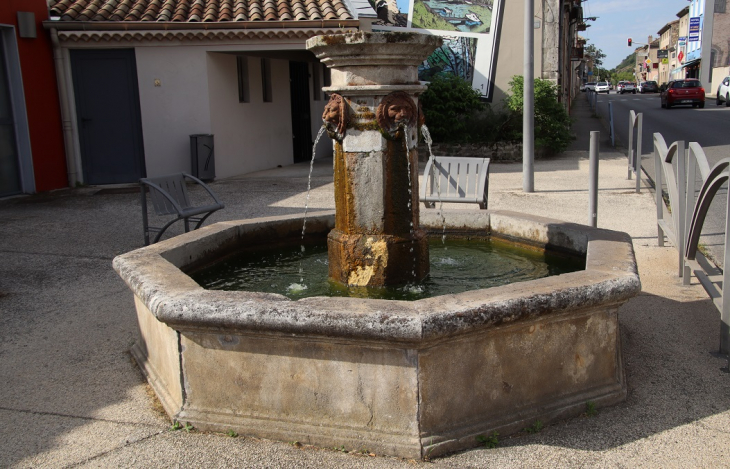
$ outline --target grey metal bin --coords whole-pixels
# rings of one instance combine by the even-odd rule
[[[202,180],[213,180],[215,177],[214,143],[213,134],[195,134],[190,136],[191,158],[191,171],[192,175]]]

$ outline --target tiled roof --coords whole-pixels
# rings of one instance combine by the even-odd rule
[[[82,22],[156,22],[199,23],[288,21],[350,20],[355,19],[342,0],[49,0],[51,16],[59,16],[61,21]]]

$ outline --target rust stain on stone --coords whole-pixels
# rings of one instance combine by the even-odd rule
[[[575,357],[576,363],[579,368],[583,368],[585,367],[585,363],[584,359],[579,355],[581,354],[576,354]]]
[[[347,284],[353,286],[365,286],[370,285],[371,280],[378,272],[387,268],[388,260],[388,251],[385,239],[376,240],[371,237],[365,241],[366,249],[369,253],[364,260],[368,264],[357,266],[350,270],[348,278]]]
[[[335,142],[335,147],[334,154],[335,158],[334,167],[334,192],[336,212],[335,225],[336,229],[343,231],[347,231],[349,215],[348,207],[349,203],[348,199],[352,199],[352,195],[349,189],[345,159],[345,153],[340,142]]]

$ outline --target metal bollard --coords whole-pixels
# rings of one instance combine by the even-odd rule
[[[597,227],[598,183],[599,146],[600,132],[598,131],[590,131],[590,138],[589,163],[589,210],[590,226]]]
[[[609,116],[609,133],[611,141],[612,146],[615,147],[615,135],[614,128],[613,109],[612,102],[608,102]]]
[[[639,113],[638,116],[637,148],[634,154],[634,169],[636,177],[636,181],[635,192],[640,194],[641,188],[641,181],[642,163],[641,159],[642,145],[643,121],[643,113]]]

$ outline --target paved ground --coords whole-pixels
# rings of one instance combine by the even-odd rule
[[[257,439],[173,430],[127,351],[137,335],[131,293],[111,268],[112,257],[143,245],[138,194],[119,189],[84,188],[0,201],[0,422],[0,467],[416,467],[420,466],[457,467],[730,467],[730,396],[726,357],[717,356],[720,317],[697,282],[685,288],[677,277],[677,255],[672,247],[657,248],[654,205],[647,189],[635,195],[632,181],[626,181],[626,157],[602,148],[600,167],[599,227],[627,231],[633,238],[644,292],[620,310],[621,333],[629,392],[625,403],[600,410],[598,415],[553,423],[536,434],[502,438],[497,449],[475,449],[426,463],[379,456],[373,457]],[[588,222],[588,175],[587,146],[581,141],[558,158],[535,162],[535,193],[522,193],[521,164],[499,164],[493,166],[490,189],[490,208],[516,210],[581,223]],[[302,212],[305,204],[308,165],[298,165],[214,182],[213,187],[228,206],[210,221]],[[309,206],[310,211],[333,208],[331,160],[316,164]],[[600,127],[579,101],[575,110],[580,135]]]

